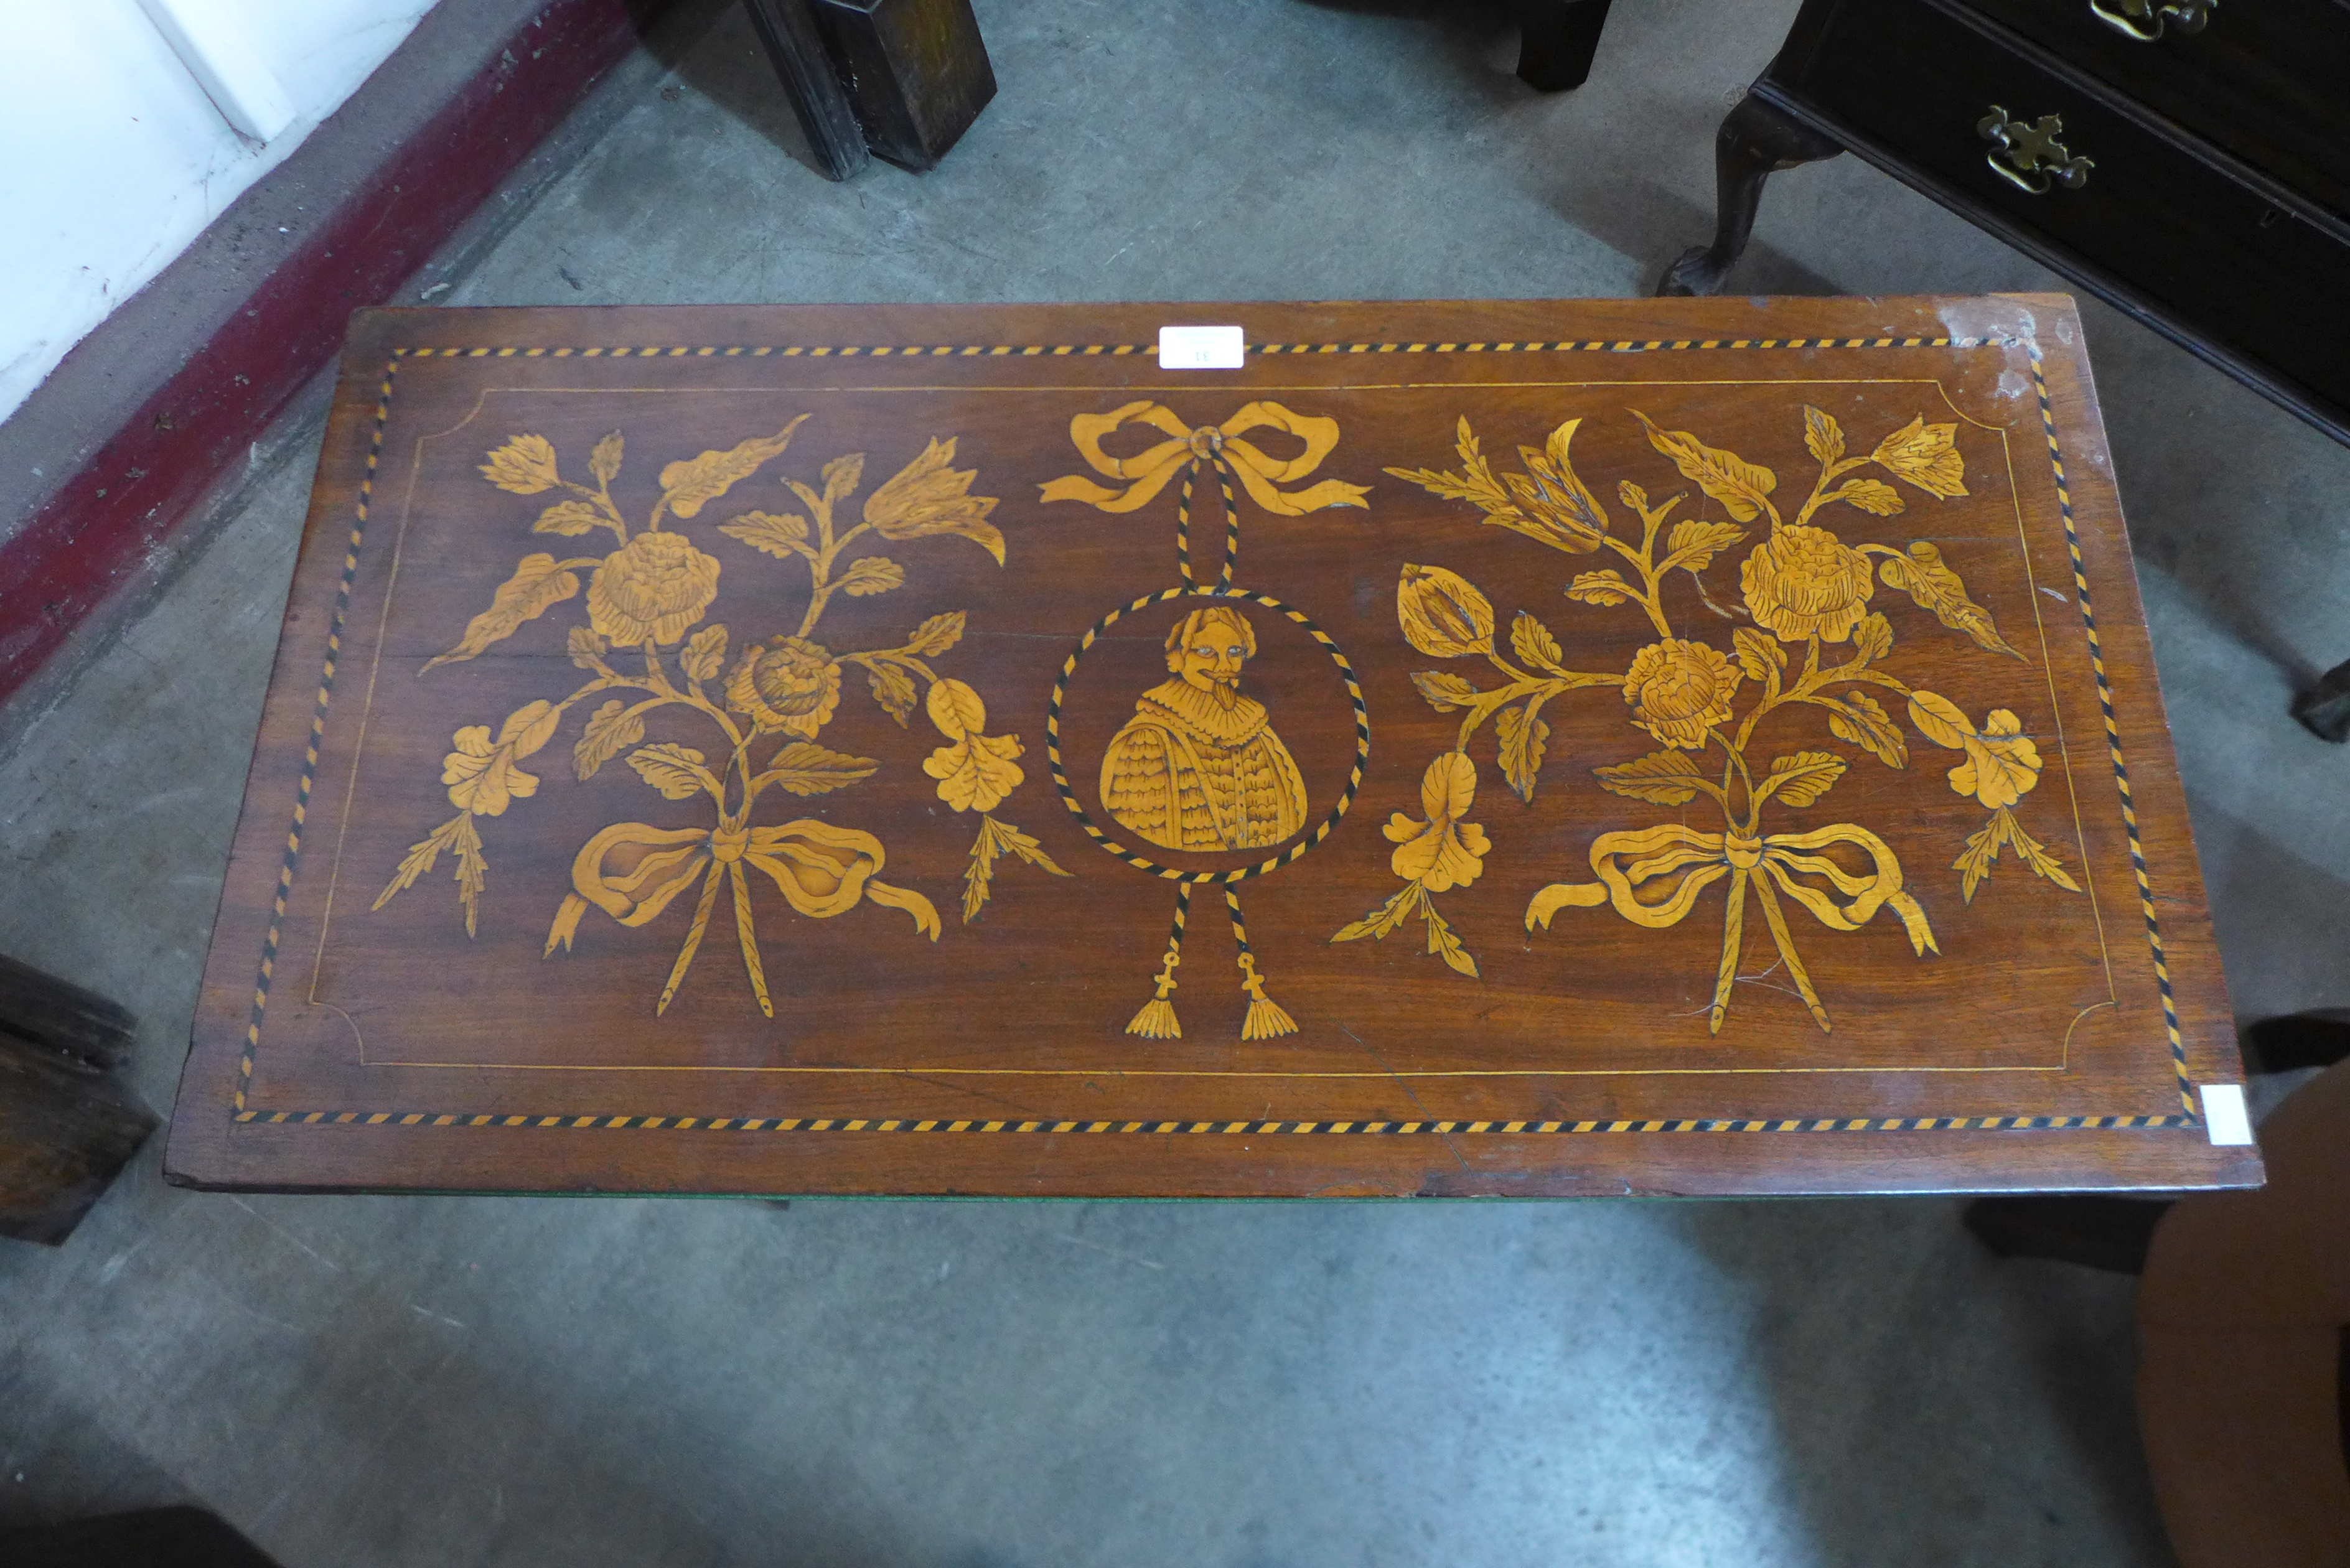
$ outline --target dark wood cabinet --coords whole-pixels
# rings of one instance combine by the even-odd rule
[[[1718,146],[1722,215],[1716,241],[1673,264],[1660,293],[1711,293],[1743,248],[1763,180],[1771,171],[1850,150],[2022,249],[2334,435],[2350,441],[2350,9],[2344,0],[1810,0],[1774,60],[1724,123]]]

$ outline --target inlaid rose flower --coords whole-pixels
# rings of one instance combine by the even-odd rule
[[[837,662],[825,647],[797,636],[778,635],[746,649],[729,679],[726,693],[729,707],[750,716],[760,732],[782,731],[812,740],[833,714],[839,700],[840,676]]]
[[[1801,642],[1814,635],[1825,642],[1845,641],[1866,615],[1874,585],[1871,564],[1862,553],[1846,545],[1825,529],[1806,525],[1783,527],[1757,546],[1742,566],[1740,576],[1747,607],[1758,623],[1783,640]]]
[[[638,535],[596,566],[588,589],[587,602],[591,626],[615,648],[677,642],[702,618],[715,597],[722,563],[694,547],[681,534],[650,530]]]
[[[1668,638],[1641,649],[1623,679],[1623,697],[1632,710],[1632,720],[1667,745],[1692,751],[1703,750],[1710,730],[1731,720],[1733,696],[1742,678],[1738,666],[1711,646],[1697,641]]]

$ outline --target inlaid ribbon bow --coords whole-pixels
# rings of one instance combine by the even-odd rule
[[[1334,419],[1300,415],[1275,402],[1251,401],[1221,425],[1193,429],[1162,405],[1139,400],[1105,414],[1078,414],[1071,420],[1071,437],[1083,458],[1099,473],[1127,483],[1123,490],[1106,487],[1077,474],[1061,477],[1041,486],[1043,501],[1078,500],[1112,513],[1132,512],[1147,504],[1179,472],[1208,462],[1229,467],[1258,506],[1271,514],[1292,516],[1331,506],[1363,506],[1367,487],[1331,479],[1290,492],[1279,487],[1308,477],[1336,445],[1341,429]],[[1172,437],[1129,458],[1116,458],[1102,451],[1102,440],[1128,422],[1146,424]],[[1240,436],[1266,427],[1303,440],[1305,449],[1294,460],[1276,460]]]
[[[553,924],[545,951],[570,947],[580,919],[591,903],[628,928],[646,925],[699,877],[703,881],[693,920],[656,1011],[664,1012],[681,982],[711,918],[722,877],[731,880],[738,935],[750,981],[764,1013],[774,1016],[755,940],[744,864],[766,873],[798,913],[818,919],[840,915],[864,899],[908,911],[921,932],[936,941],[941,928],[934,908],[923,896],[874,879],[886,860],[882,844],[868,833],[802,818],[775,826],[660,829],[640,823],[618,823],[595,835],[579,851],[573,865],[574,892],[565,898]]]
[[[1560,908],[1610,905],[1627,920],[1650,929],[1669,928],[1685,918],[1704,888],[1726,876],[1731,878],[1721,961],[1711,1013],[1711,1029],[1719,1033],[1741,957],[1745,895],[1751,886],[1762,906],[1776,946],[1815,1022],[1826,1032],[1830,1022],[1792,940],[1773,885],[1835,930],[1856,930],[1886,906],[1899,915],[1918,956],[1939,950],[1922,908],[1903,888],[1903,875],[1896,856],[1879,837],[1853,824],[1838,824],[1805,833],[1750,836],[1734,832],[1706,834],[1671,824],[1599,836],[1589,853],[1598,883],[1550,885],[1534,895],[1526,912],[1526,927],[1544,926]],[[1873,875],[1856,875],[1819,851],[1837,843],[1857,846],[1873,861]],[[1850,902],[1840,905],[1827,890],[1797,880],[1804,876],[1821,878]],[[1643,898],[1641,888],[1660,884],[1654,897]]]

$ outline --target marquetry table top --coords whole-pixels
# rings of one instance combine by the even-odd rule
[[[2213,1140],[2199,1090],[2241,1075],[2078,323],[2064,297],[1959,299],[368,311],[354,320],[206,977],[168,1162],[181,1182],[268,1188],[1003,1194],[1563,1194],[2209,1185],[2258,1180],[2254,1151]],[[1164,324],[1241,327],[1237,369],[1162,369],[1157,334]]]

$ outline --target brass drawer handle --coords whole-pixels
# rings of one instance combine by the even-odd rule
[[[1989,115],[1977,124],[1978,134],[1994,145],[1985,161],[1992,171],[2027,194],[2046,194],[2054,183],[2074,190],[2085,184],[2094,161],[2074,155],[2056,139],[2063,130],[2061,118],[2051,113],[2030,124],[2012,118],[2002,106],[1992,105]]]
[[[2175,22],[2181,32],[2191,34],[2203,30],[2220,0],[2090,0],[2090,10],[2098,19],[2135,41],[2152,43],[2162,37],[2168,23]]]

